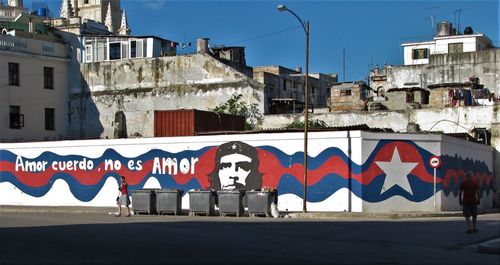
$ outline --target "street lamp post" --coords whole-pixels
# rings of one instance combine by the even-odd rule
[[[307,200],[307,179],[308,157],[307,153],[308,147],[308,88],[309,68],[308,70],[309,62],[309,20],[303,21],[299,18],[299,16],[289,9],[284,5],[278,5],[278,10],[282,12],[284,11],[288,11],[298,19],[302,26],[306,35],[306,71],[304,93],[304,180],[303,203],[303,212],[307,212],[307,208],[306,204]]]

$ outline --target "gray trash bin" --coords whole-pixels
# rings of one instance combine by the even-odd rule
[[[238,217],[243,215],[244,211],[243,200],[243,196],[246,192],[243,190],[234,190],[230,191],[217,191],[219,212],[221,216],[224,215],[235,215]]]
[[[188,192],[189,196],[189,215],[193,216],[195,215],[202,214],[208,216],[214,214],[215,208],[215,192],[212,190],[195,190]]]
[[[181,213],[181,208],[183,189],[160,189],[155,191],[156,197],[156,210],[158,214],[172,214],[177,215]]]
[[[142,189],[140,190],[132,190],[132,208],[135,214],[156,214],[156,198],[154,189]]]
[[[265,191],[247,191],[246,194],[247,198],[248,212],[249,216],[253,217],[259,215],[264,215],[267,217],[271,216],[271,212],[270,207],[272,202],[276,203],[277,195],[276,191],[271,192]]]

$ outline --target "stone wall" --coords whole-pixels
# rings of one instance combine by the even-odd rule
[[[125,116],[126,128],[128,137],[154,137],[154,110],[196,109],[203,110],[208,110],[226,102],[234,94],[243,94],[242,100],[248,104],[257,104],[259,111],[263,114],[263,85],[251,79],[207,55],[196,54],[182,56],[126,60],[119,61],[82,64],[80,71],[84,81],[81,91],[69,94],[70,121],[69,136],[74,139],[103,138],[113,138],[114,132],[115,113],[122,111]]]
[[[470,52],[455,54],[436,54],[430,56],[429,64],[423,65],[415,65],[387,66],[387,88],[398,88],[405,87],[407,83],[419,83],[421,88],[426,88],[430,85],[444,83],[460,83],[467,82],[471,76],[479,77],[479,83],[492,92],[498,97],[500,93],[500,49],[493,49],[476,52]]]

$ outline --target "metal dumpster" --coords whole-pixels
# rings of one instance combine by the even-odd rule
[[[159,189],[155,190],[156,198],[156,210],[158,214],[172,214],[177,215],[181,213],[181,208],[183,189]]]
[[[221,216],[226,215],[235,215],[238,217],[243,215],[244,211],[243,200],[243,196],[246,192],[243,190],[230,190],[226,191],[217,191],[218,202],[219,212]]]
[[[134,212],[134,214],[156,214],[156,201],[155,190],[153,189],[142,189],[140,190],[132,190],[132,208]]]
[[[193,216],[199,214],[208,215],[213,215],[215,210],[215,191],[211,190],[196,190],[188,192],[189,196],[189,215]]]
[[[271,192],[267,191],[247,191],[246,194],[247,199],[248,211],[249,216],[254,217],[258,215],[264,215],[267,217],[271,216],[271,212],[270,207],[272,202],[277,203],[277,192],[275,191]]]

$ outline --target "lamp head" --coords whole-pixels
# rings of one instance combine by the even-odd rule
[[[285,11],[287,11],[288,10],[286,6],[284,5],[278,5],[277,9],[282,12]]]

